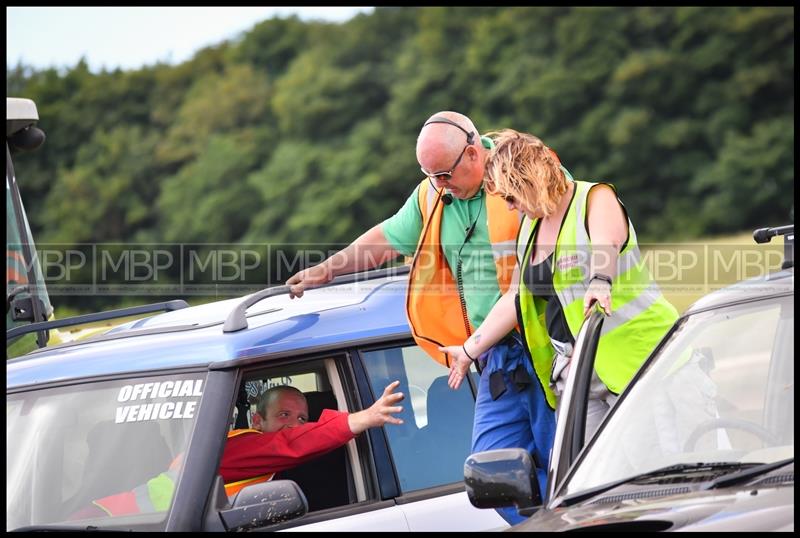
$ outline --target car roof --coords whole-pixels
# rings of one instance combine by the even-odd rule
[[[78,342],[44,348],[7,362],[7,388],[106,375],[192,367],[222,368],[244,364],[250,359],[270,354],[277,356],[343,346],[353,343],[409,337],[409,330],[405,309],[406,274],[402,274],[305,291],[303,298],[291,299],[286,295],[267,298],[248,309],[248,328],[234,332],[223,333],[223,324],[228,314],[247,297],[215,302],[165,313],[121,325],[99,337]]]
[[[794,268],[759,277],[744,280],[707,294],[694,303],[686,310],[685,316],[700,311],[738,303],[751,301],[772,296],[793,294],[794,288]]]

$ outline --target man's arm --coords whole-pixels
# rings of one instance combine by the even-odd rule
[[[290,298],[302,297],[304,290],[323,285],[329,282],[339,275],[370,269],[381,265],[386,262],[399,256],[399,252],[394,249],[386,238],[380,223],[363,234],[348,246],[319,264],[298,272],[286,281],[286,285],[290,285]]]
[[[348,414],[344,412],[324,410],[318,422],[305,424],[294,428],[287,428],[277,432],[255,433],[246,433],[227,439],[219,471],[226,483],[255,477],[288,469],[321,455],[343,445],[354,437],[347,424]]]

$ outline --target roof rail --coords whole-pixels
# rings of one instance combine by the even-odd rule
[[[164,302],[125,308],[103,312],[83,315],[57,320],[39,322],[13,328],[7,331],[7,342],[14,338],[21,336],[28,333],[70,326],[74,326],[89,323],[111,319],[161,311],[172,311],[181,309],[189,306],[187,302],[183,300],[178,299]]]
[[[776,227],[756,229],[753,233],[753,237],[756,243],[765,243],[770,242],[772,237],[780,235],[785,235],[784,242],[784,259],[780,269],[785,269],[793,267],[794,237],[794,224]]]
[[[235,332],[247,328],[246,311],[250,307],[264,299],[289,293],[290,286],[281,285],[267,288],[249,297],[236,306],[227,317],[223,327],[223,332]],[[409,273],[410,265],[398,266],[362,272],[352,273],[337,277],[327,284],[313,288],[315,289],[391,276]]]

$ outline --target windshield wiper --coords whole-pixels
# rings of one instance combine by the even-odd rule
[[[725,475],[715,479],[704,485],[702,489],[712,489],[729,486],[752,479],[752,478],[769,472],[794,462],[794,458],[792,457],[775,462],[762,464]]]
[[[726,469],[731,469],[740,470],[744,467],[748,467],[753,465],[752,463],[732,462],[699,462],[695,463],[684,463],[672,465],[654,470],[645,472],[586,490],[564,497],[561,504],[567,506],[578,503],[584,500],[595,496],[623,485],[635,482],[639,480],[674,474],[687,474],[711,470]]]

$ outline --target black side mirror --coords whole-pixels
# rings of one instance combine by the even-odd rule
[[[19,297],[20,293],[29,293],[29,287],[25,285],[14,288],[11,293],[7,297],[7,314],[10,313],[13,321],[30,321],[28,322],[46,321],[46,317],[39,320],[35,319],[35,310],[32,303],[36,300],[38,307],[38,312],[43,313],[46,311],[45,305],[41,298],[36,296],[29,296]]]
[[[225,527],[229,531],[243,531],[293,519],[305,515],[308,511],[308,505],[304,494],[297,484],[290,480],[277,480],[250,485],[244,488],[235,496],[232,502],[233,507],[219,511],[220,516]]]
[[[8,315],[15,301],[20,293],[27,293],[31,290],[28,285],[16,285],[7,295],[7,315]],[[21,314],[17,312],[17,310],[15,307],[14,316],[21,316]],[[29,319],[32,321],[34,316],[31,314]],[[18,321],[17,317],[14,317],[13,320]],[[19,320],[24,320],[20,318]]]
[[[30,151],[36,149],[44,143],[46,136],[43,130],[36,126],[32,125],[20,130],[10,136],[7,136],[7,142],[12,153],[16,153],[22,151]]]
[[[522,448],[513,448],[485,451],[470,455],[465,461],[464,474],[467,493],[471,503],[477,508],[497,508],[515,505],[522,515],[532,515],[542,504],[542,498],[533,462],[529,453]]]

